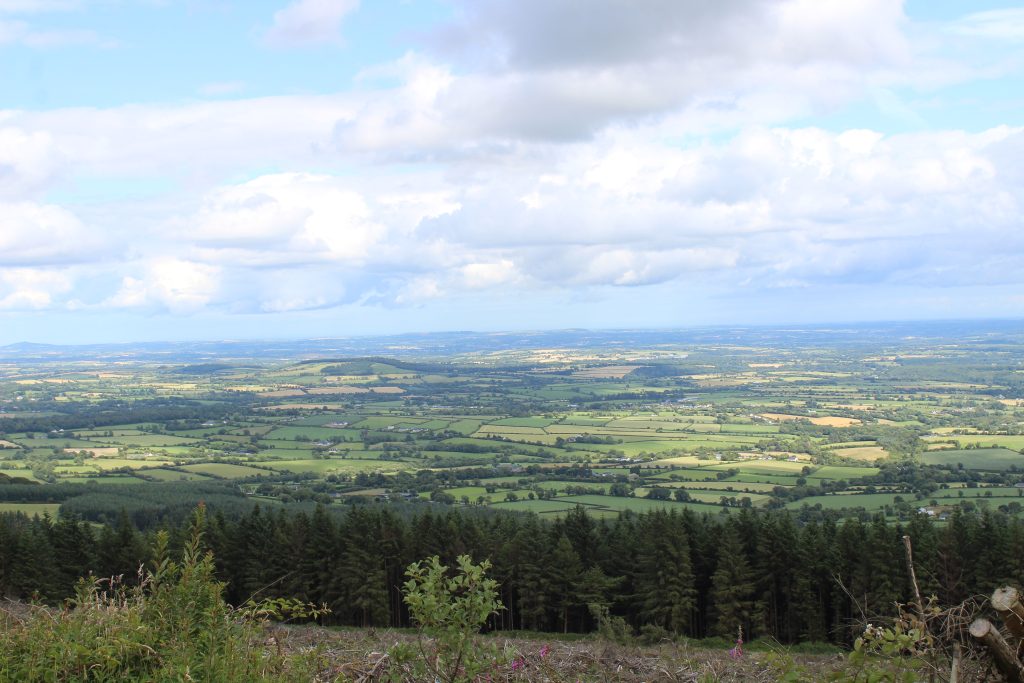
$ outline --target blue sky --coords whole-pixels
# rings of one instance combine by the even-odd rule
[[[0,0],[0,343],[329,336],[439,330],[754,324],[1024,316],[1024,7],[1008,2],[933,0],[732,0],[714,3],[660,0],[561,0]]]

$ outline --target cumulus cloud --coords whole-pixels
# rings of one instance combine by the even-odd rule
[[[23,197],[36,194],[57,176],[63,160],[55,145],[51,135],[44,131],[26,131],[16,127],[0,126],[0,197]]]
[[[273,26],[267,31],[265,38],[271,44],[281,46],[298,46],[339,41],[339,32],[343,19],[358,8],[360,0],[295,0],[291,4],[275,13]]]
[[[517,142],[571,142],[588,140],[611,125],[644,123],[656,117],[689,113],[689,134],[706,132],[726,119],[731,125],[776,122],[833,108],[865,93],[876,81],[888,81],[912,63],[913,51],[903,31],[906,20],[900,4],[889,0],[850,3],[837,0],[788,0],[781,2],[742,0],[714,3],[602,0],[588,4],[586,13],[572,0],[460,2],[460,19],[437,32],[430,56],[408,55],[392,65],[391,73],[373,68],[366,77],[388,75],[402,79],[402,86],[365,98],[355,116],[340,121],[336,138],[345,149],[385,151],[414,158],[493,153],[499,144],[515,151]]]
[[[195,243],[213,250],[225,250],[251,263],[262,263],[294,258],[305,260],[358,263],[366,259],[371,249],[386,237],[386,228],[372,219],[370,208],[362,197],[332,177],[308,174],[276,174],[260,177],[242,185],[224,189],[214,194],[200,213],[191,234]]]
[[[0,266],[39,265],[88,261],[96,259],[99,248],[103,246],[103,240],[93,236],[74,214],[59,206],[22,202],[0,203]]]
[[[482,49],[496,66],[535,70],[562,69],[601,69],[626,64],[651,64],[661,61],[706,60],[719,57],[730,63],[769,59],[799,61],[825,58],[840,61],[871,62],[902,56],[905,41],[898,27],[903,18],[901,3],[885,0],[849,3],[838,0],[786,0],[778,3],[759,0],[726,0],[719,2],[676,2],[672,0],[640,0],[632,3],[619,0],[594,0],[583,12],[574,0],[461,0],[461,19],[438,32],[438,48],[442,53],[463,52],[478,59]]]
[[[6,311],[15,310],[34,310],[50,308],[57,295],[63,294],[71,290],[72,282],[69,276],[64,272],[46,269],[22,268],[0,268],[0,310]]]
[[[220,269],[214,266],[172,258],[157,258],[138,265],[138,276],[125,275],[117,292],[104,303],[108,306],[118,308],[156,308],[178,313],[188,313],[201,310],[215,298],[220,285]]]

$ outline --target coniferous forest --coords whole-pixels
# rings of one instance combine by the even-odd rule
[[[1008,581],[1024,581],[1024,522],[1001,514],[956,512],[940,526],[923,514],[896,525],[880,515],[871,520],[816,521],[800,524],[789,513],[749,511],[715,517],[689,512],[625,514],[614,520],[592,519],[581,508],[552,522],[531,516],[443,511],[412,512],[381,505],[357,506],[342,514],[319,507],[310,513],[268,513],[257,506],[236,520],[213,514],[205,541],[215,557],[218,576],[228,584],[226,599],[237,605],[252,597],[293,597],[330,607],[321,623],[363,626],[408,626],[410,621],[400,593],[407,565],[434,554],[450,564],[460,553],[491,560],[505,608],[487,624],[491,629],[585,632],[597,629],[597,618],[622,618],[634,631],[703,637],[734,635],[740,626],[748,638],[764,636],[786,643],[810,640],[849,644],[867,621],[894,614],[896,602],[907,601],[910,590],[901,539],[907,533],[913,540],[920,589],[949,605]],[[57,519],[0,514],[0,594],[53,602],[71,596],[78,577],[123,575],[130,582],[150,556],[154,535],[137,532],[127,519],[101,528],[63,516]],[[167,530],[179,546],[186,532],[184,524]]]

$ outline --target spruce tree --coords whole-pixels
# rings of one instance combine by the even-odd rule
[[[737,530],[728,523],[723,526],[718,551],[717,566],[712,578],[712,605],[714,612],[714,632],[718,635],[729,637],[735,636],[742,626],[744,639],[749,639],[755,606],[753,596],[755,588],[752,573]]]

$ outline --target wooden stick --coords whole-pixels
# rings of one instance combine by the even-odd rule
[[[1021,595],[1017,589],[1009,586],[1003,586],[995,590],[991,597],[992,607],[998,612],[1010,634],[1018,640],[1024,638],[1024,605],[1021,601]]]
[[[911,540],[907,534],[902,537],[906,552],[907,563],[916,601],[918,615],[924,622],[924,607],[917,580],[913,562]]]
[[[969,629],[971,635],[985,645],[992,657],[999,671],[1009,683],[1024,683],[1024,667],[1017,658],[1015,650],[1009,645],[996,628],[988,619],[980,618],[972,622]]]
[[[953,650],[950,674],[949,683],[958,683],[959,670],[961,657],[961,648],[959,642],[953,642]]]

